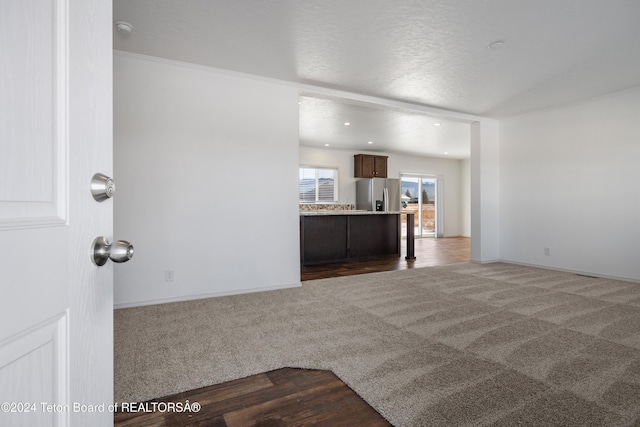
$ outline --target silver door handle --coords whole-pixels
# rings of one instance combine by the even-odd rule
[[[128,261],[133,257],[134,250],[133,246],[127,241],[119,240],[111,244],[105,237],[101,236],[94,240],[92,247],[92,262],[97,266],[103,266],[110,258],[113,262],[120,263]]]
[[[90,187],[93,198],[97,201],[101,202],[108,199],[113,197],[115,193],[115,184],[112,178],[100,173],[96,173],[92,178]]]

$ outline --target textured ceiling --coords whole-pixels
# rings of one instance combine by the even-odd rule
[[[133,23],[134,32],[126,36],[114,32],[115,49],[242,72],[477,115],[497,118],[589,98],[640,85],[640,1],[632,0],[232,0],[114,0],[114,19]],[[488,44],[498,40],[505,41],[500,49],[488,49]],[[315,104],[326,111],[327,105],[319,101]]]
[[[431,117],[417,112],[343,100],[302,95],[300,99],[300,122],[299,135],[301,144],[312,146],[323,146],[327,144],[332,148],[338,148],[365,151],[409,153],[432,157],[461,159],[469,157],[469,146],[470,130],[468,124]]]

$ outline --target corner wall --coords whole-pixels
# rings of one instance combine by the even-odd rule
[[[470,159],[465,159],[460,161],[460,179],[461,187],[460,200],[462,216],[462,230],[461,235],[464,237],[471,237],[471,188],[470,165]]]
[[[499,189],[500,170],[499,159],[499,122],[489,119],[484,119],[471,124],[470,134],[471,146],[470,172],[471,238],[471,260],[478,262],[493,262],[498,261],[500,256],[499,239],[500,232],[499,203],[500,198]]]
[[[114,177],[118,192],[114,200],[115,238],[130,240],[136,248],[133,260],[115,268],[115,305],[121,307],[294,286],[299,285],[299,225],[297,191],[298,137],[298,89],[263,80],[247,78],[202,67],[191,66],[116,52],[114,56]],[[165,270],[174,271],[174,281],[165,281]]]
[[[500,121],[500,182],[501,258],[507,261],[557,268],[597,275],[640,280],[640,264],[637,259],[640,252],[640,191],[637,186],[640,181],[640,88],[564,107],[532,113]],[[549,255],[545,255],[545,248],[549,248]]]

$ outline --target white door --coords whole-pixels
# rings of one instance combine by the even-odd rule
[[[90,247],[94,238],[102,234],[112,240],[112,199],[99,203],[92,198],[89,187],[93,173],[100,172],[110,175],[112,171],[112,1],[106,0],[0,0],[0,406],[0,426],[106,426],[114,423],[108,405],[113,403],[113,343],[112,263],[97,268],[90,260]]]

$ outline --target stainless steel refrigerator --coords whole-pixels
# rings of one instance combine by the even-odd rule
[[[400,211],[401,195],[400,179],[380,178],[365,178],[356,180],[356,209],[360,210],[377,211]]]

